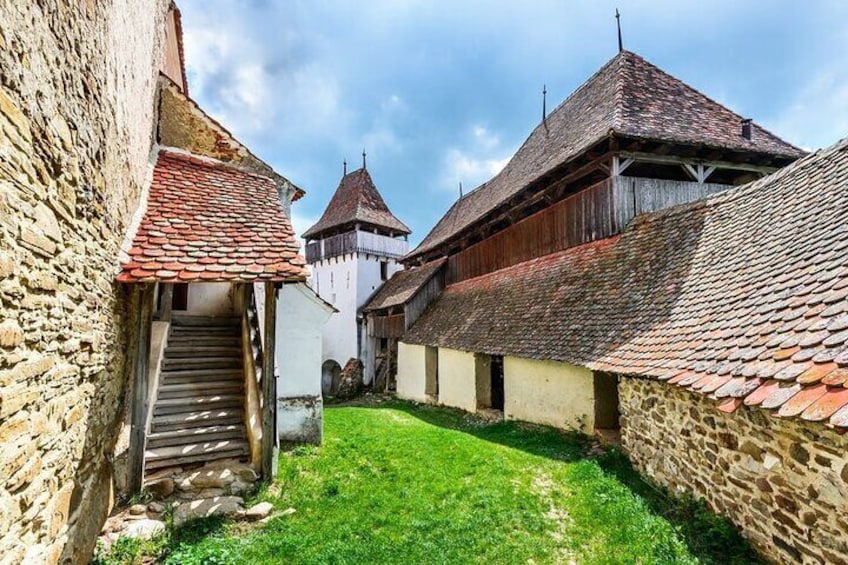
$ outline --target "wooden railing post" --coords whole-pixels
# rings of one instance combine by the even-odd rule
[[[269,481],[273,479],[277,468],[278,442],[276,426],[276,408],[277,402],[275,368],[275,338],[277,295],[275,283],[265,283],[264,332],[265,339],[263,357],[262,386],[263,399],[262,412],[262,473],[264,478]]]
[[[136,334],[137,338],[136,356],[133,370],[130,443],[128,453],[128,487],[130,494],[140,493],[143,484],[144,462],[144,454],[146,439],[146,421],[148,410],[148,377],[153,309],[154,285],[146,284],[135,290],[135,300],[138,307],[137,328]]]

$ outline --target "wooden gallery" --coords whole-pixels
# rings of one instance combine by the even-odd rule
[[[407,269],[393,276],[365,307],[368,340],[385,342],[397,357],[396,388],[399,397],[469,410],[502,410],[505,417],[617,437],[639,471],[677,493],[692,493],[735,522],[763,555],[780,562],[848,562],[848,391],[848,217],[848,141],[809,155],[631,53],[623,50],[541,121],[501,173],[458,200],[417,247],[402,259]]]

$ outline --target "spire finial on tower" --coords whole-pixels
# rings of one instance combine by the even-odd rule
[[[543,124],[546,120],[546,93],[547,95],[546,85],[543,85],[543,103],[542,114],[542,118]]]
[[[463,196],[463,190],[462,183],[463,182],[459,181],[459,190],[460,198],[464,197]]]
[[[616,7],[615,17],[617,22],[618,42],[618,49],[619,53],[623,51],[623,45],[619,11]]]
[[[362,166],[364,170],[366,167],[366,152],[364,148],[363,147],[362,156]]]
[[[345,158],[343,161],[343,175],[346,176],[347,174],[347,162]]]

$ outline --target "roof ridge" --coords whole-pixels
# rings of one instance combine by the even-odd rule
[[[189,162],[195,162],[199,164],[210,166],[246,175],[267,181],[277,185],[273,178],[238,166],[231,163],[226,162],[210,157],[193,153],[184,149],[174,147],[160,146],[158,150],[158,155],[164,154]]]
[[[746,118],[732,109],[728,106],[708,95],[698,88],[664,70],[664,69],[638,54],[630,51],[622,51],[644,64],[649,66],[669,79],[702,97],[708,102],[720,108],[725,110],[740,120],[747,119],[751,119],[753,125],[763,132],[802,153],[806,153],[806,151],[783,139],[761,125],[752,118]]]

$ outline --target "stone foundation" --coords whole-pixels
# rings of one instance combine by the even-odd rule
[[[0,563],[87,562],[97,534],[113,502],[114,455],[124,414],[132,314],[127,289],[114,285],[121,243],[150,173],[149,160],[154,131],[156,78],[162,58],[167,0],[36,2],[0,0],[0,327]]]
[[[742,407],[731,415],[718,411],[714,401],[667,384],[649,380],[624,378],[619,385],[622,441],[635,467],[642,473],[678,494],[689,493],[706,500],[711,509],[730,518],[764,556],[779,563],[848,563],[848,436],[840,435],[818,423],[779,419],[762,410]]]

